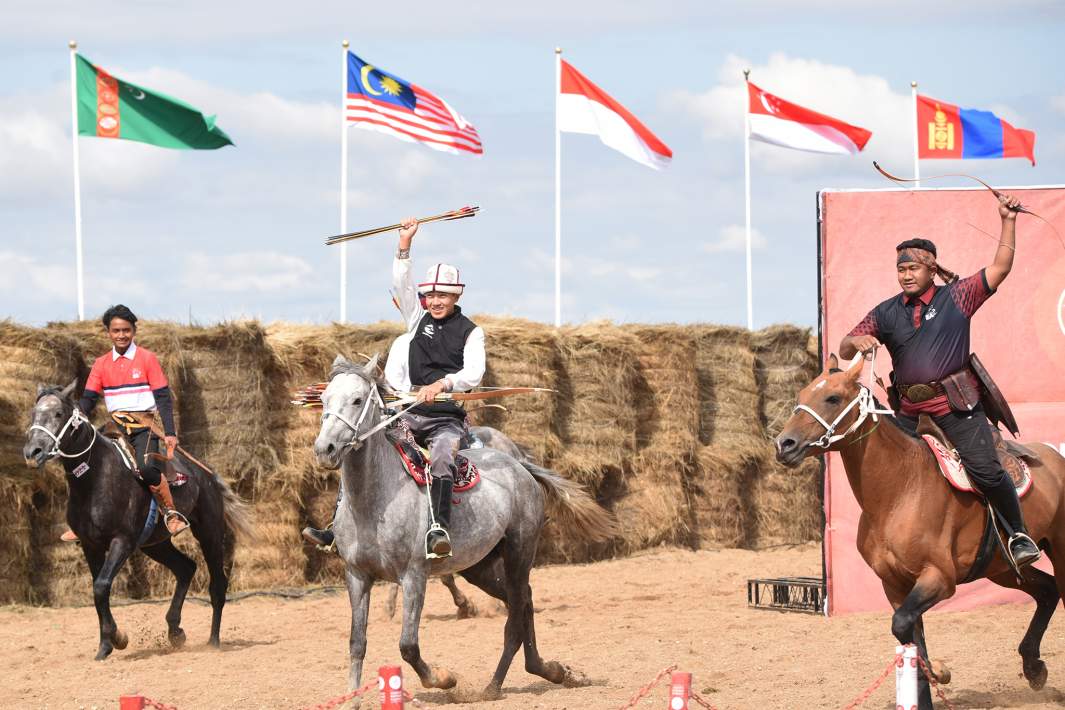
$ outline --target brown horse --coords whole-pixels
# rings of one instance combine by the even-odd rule
[[[975,495],[954,489],[940,476],[934,456],[923,441],[908,434],[889,416],[881,414],[870,390],[859,382],[864,362],[860,354],[841,372],[834,354],[827,368],[798,394],[798,406],[776,440],[777,460],[794,468],[806,457],[836,450],[841,456],[853,494],[862,510],[856,542],[863,559],[879,577],[893,609],[892,632],[901,644],[916,643],[923,658],[928,661],[922,622],[923,613],[954,594],[957,584],[969,581],[988,517],[982,501]],[[1040,657],[1040,643],[1055,608],[1065,589],[1065,458],[1049,446],[1035,443],[1027,445],[1039,453],[1042,462],[1031,462],[1034,487],[1021,503],[1031,536],[1049,557],[1055,571],[1054,576],[1029,566],[1021,582],[1001,555],[997,553],[981,575],[1002,586],[1020,589],[1032,596],[1038,606],[1019,647],[1024,675],[1033,689],[1043,688],[1048,670]],[[924,674],[919,674],[920,709],[932,709],[931,691]],[[942,682],[950,681],[946,668],[929,666]]]

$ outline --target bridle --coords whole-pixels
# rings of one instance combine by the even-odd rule
[[[71,454],[62,451],[60,441],[70,432],[76,431],[84,423],[89,423],[89,419],[75,406],[71,415],[57,435],[42,425],[34,424],[29,427],[28,431],[41,431],[54,441],[54,449],[46,454],[49,460],[57,455],[63,458],[77,458],[89,452],[95,443],[98,434],[97,429],[90,424],[93,434],[92,439],[87,447],[80,452]]]
[[[817,447],[823,449],[827,449],[837,442],[846,438],[859,429],[870,415],[874,422],[878,422],[880,414],[894,415],[894,411],[888,408],[879,408],[872,392],[872,385],[875,374],[875,366],[876,352],[874,349],[870,367],[869,378],[870,382],[868,386],[858,383],[859,392],[840,413],[832,423],[828,423],[825,419],[809,406],[799,403],[792,412],[797,413],[802,411],[808,414],[825,429],[825,433],[817,440],[808,444],[807,447]],[[845,418],[857,406],[859,415],[847,430],[841,434],[835,434],[836,430]]]

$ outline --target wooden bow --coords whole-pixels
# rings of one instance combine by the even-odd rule
[[[519,394],[538,393],[558,393],[554,389],[537,387],[485,387],[469,392],[442,393],[433,400],[438,402],[455,401],[475,401],[505,397]],[[322,408],[321,395],[329,383],[317,383],[299,389],[295,394],[295,398],[290,401],[293,405],[303,408]],[[388,403],[409,404],[416,400],[416,392],[397,392],[385,394],[384,398]]]
[[[363,238],[401,228],[402,224],[398,223],[383,227],[337,235],[327,238],[326,245],[333,245],[351,240]],[[480,209],[478,206],[466,206],[461,208],[430,217],[420,218],[415,221],[419,224],[442,221],[448,221],[467,218],[476,216]]]
[[[873,161],[874,168],[888,179],[900,184],[953,177],[963,178],[972,180],[980,184],[990,191],[997,198],[1003,198],[1003,194],[981,179],[969,174],[952,173],[929,176],[919,178],[902,178],[889,173],[880,166],[877,161]],[[1062,246],[1065,250],[1065,242],[1054,225],[1044,218],[1022,205],[1017,205],[1012,211],[1028,214],[1047,224],[1054,232]]]

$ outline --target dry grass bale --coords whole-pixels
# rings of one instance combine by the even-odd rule
[[[753,482],[758,478],[762,458],[747,451],[731,451],[725,447],[708,447],[701,448],[697,454],[696,474],[689,479],[693,516],[701,544],[722,547],[745,547],[751,544],[756,535],[751,499]]]
[[[542,387],[558,390],[561,363],[557,336],[554,329],[546,325],[518,319],[478,316],[474,320],[485,329],[486,337],[487,370],[484,384],[490,386],[523,386]],[[491,407],[477,413],[476,404],[470,405],[471,420],[476,424],[496,427],[527,448],[537,462],[549,466],[563,448],[559,437],[561,404],[558,397],[550,394],[530,394],[491,402],[505,405],[506,411]]]
[[[636,447],[636,385],[639,374],[636,352],[640,343],[635,337],[610,324],[594,323],[564,329],[559,336],[562,369],[558,376],[561,435],[565,449],[553,465],[561,473],[584,484],[598,495],[611,486],[604,484],[623,475],[630,463]]]
[[[823,525],[821,463],[817,460],[807,460],[800,469],[792,470],[777,464],[769,450],[752,491],[752,509],[756,519],[757,544],[797,543],[820,539]],[[798,391],[812,380],[819,370],[816,354],[809,351],[812,336],[809,329],[786,325],[775,325],[752,334],[752,350],[755,354],[757,382],[763,394],[763,418],[768,439],[777,436],[793,410]]]
[[[798,391],[812,380],[819,370],[816,358],[809,353],[808,346],[811,338],[810,329],[786,325],[774,325],[751,334],[751,348],[755,356],[755,370],[758,384],[763,396],[763,415],[767,435],[771,438],[777,436],[793,410]]]
[[[32,482],[3,476],[0,480],[0,529],[4,530],[0,538],[0,604],[36,602],[32,583],[33,571],[39,567],[35,564],[31,517]]]

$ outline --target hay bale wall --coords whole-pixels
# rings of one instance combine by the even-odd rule
[[[535,460],[584,485],[621,520],[622,537],[606,545],[579,546],[549,523],[541,543],[539,562],[585,561],[659,545],[754,546],[819,539],[822,523],[819,463],[809,462],[796,472],[775,465],[771,440],[790,411],[796,392],[818,368],[807,330],[782,325],[751,333],[741,328],[705,325],[617,326],[601,322],[559,329],[515,319],[479,316],[474,319],[486,329],[489,366],[484,385],[542,386],[558,391],[556,396],[530,395],[503,401],[507,409],[487,408],[472,413],[474,423],[498,427],[528,449]],[[319,412],[288,407],[289,394],[298,387],[325,379],[334,356],[385,355],[402,328],[399,323],[324,326],[244,322],[205,327],[142,322],[137,341],[157,353],[172,383],[182,444],[217,470],[251,506],[257,534],[236,548],[231,590],[341,582],[340,560],[302,544],[298,531],[306,524],[324,525],[333,514],[338,474],[318,468],[311,448],[319,427]],[[36,381],[64,382],[87,375],[87,364],[111,346],[97,323],[51,324],[42,330],[0,322],[0,522],[8,534],[0,539],[0,601],[58,604],[87,603],[91,592],[79,549],[54,542],[64,523],[66,493],[60,470],[52,463],[44,475],[28,477],[20,454]],[[173,587],[169,573],[141,555],[134,555],[115,589],[122,596],[168,595]],[[192,588],[203,591],[208,577],[193,537],[182,535],[177,544],[201,564]]]

